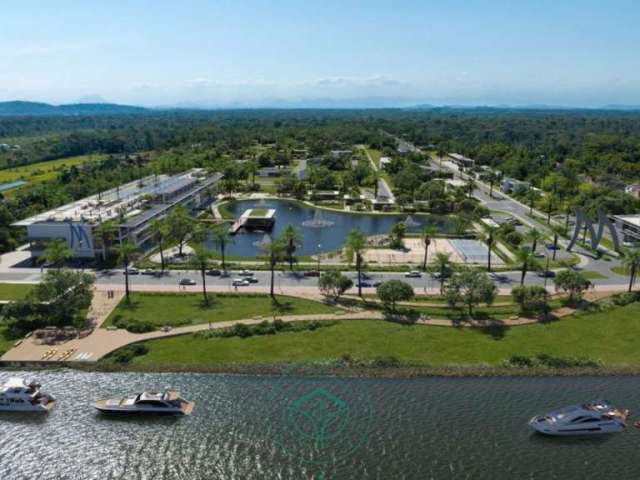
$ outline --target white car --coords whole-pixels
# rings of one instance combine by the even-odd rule
[[[421,278],[422,274],[421,272],[417,271],[410,271],[406,273],[405,272],[405,277],[408,278]]]
[[[242,277],[252,277],[254,276],[254,272],[247,270],[243,270],[238,274]]]
[[[239,286],[246,286],[250,285],[250,283],[247,279],[241,278],[237,278],[232,281],[232,285],[236,287]]]

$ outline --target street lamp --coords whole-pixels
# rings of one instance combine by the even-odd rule
[[[549,268],[550,258],[548,253],[547,252],[546,259],[546,265],[544,275],[544,286],[546,290],[548,280],[549,272]]]
[[[317,269],[318,273],[320,273],[320,269],[321,253],[322,244],[318,244],[317,264]]]

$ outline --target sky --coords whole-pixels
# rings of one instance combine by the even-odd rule
[[[542,105],[589,107],[619,104],[640,106],[640,3],[636,0],[424,0],[420,1],[246,0],[111,0],[103,2],[76,0],[5,0],[0,17],[0,100],[26,100],[62,103],[101,101],[150,106],[212,107],[216,108],[289,106],[378,107],[422,105]]]

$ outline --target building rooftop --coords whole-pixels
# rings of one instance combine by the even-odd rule
[[[132,222],[142,222],[145,217],[153,216],[151,212],[158,208],[162,209],[171,205],[153,204],[153,198],[172,195],[181,190],[191,187],[190,192],[197,188],[207,187],[221,178],[220,174],[211,177],[204,177],[205,172],[201,169],[194,169],[178,175],[154,175],[143,178],[54,209],[33,216],[14,223],[13,226],[26,226],[38,223],[73,222],[80,222],[92,224],[99,223],[123,217],[126,225]]]
[[[640,227],[640,214],[635,214],[631,215],[613,215],[613,219],[621,221],[637,227]]]

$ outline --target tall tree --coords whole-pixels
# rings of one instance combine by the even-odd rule
[[[520,248],[517,252],[516,257],[518,261],[521,265],[521,276],[520,285],[524,285],[524,281],[527,273],[531,269],[537,266],[537,261],[533,253],[529,249],[525,248]]]
[[[438,272],[440,285],[440,293],[443,294],[445,285],[446,279],[452,271],[452,264],[450,258],[451,254],[442,252],[438,252],[435,256],[434,261],[434,269]]]
[[[631,292],[636,281],[637,274],[640,267],[640,249],[634,248],[636,249],[625,249],[623,252],[624,256],[622,260],[622,264],[625,269],[629,274],[629,279],[628,292]]]
[[[193,256],[191,259],[191,263],[201,274],[203,298],[205,306],[209,306],[209,300],[206,287],[206,272],[209,262],[212,257],[212,252],[199,243],[192,245],[193,251]]]
[[[44,257],[46,261],[59,268],[68,260],[73,257],[73,251],[69,247],[66,240],[59,239],[47,242],[44,252]]]
[[[558,248],[558,244],[559,236],[563,234],[564,230],[565,229],[561,226],[557,225],[553,225],[551,228],[553,233],[553,247],[552,260],[556,260],[556,257]]]
[[[535,204],[540,198],[540,193],[536,190],[532,188],[527,189],[526,197],[529,208],[529,215],[532,215]]]
[[[195,222],[193,218],[189,213],[186,208],[182,206],[179,206],[174,208],[166,218],[166,224],[171,236],[171,239],[177,243],[178,247],[178,253],[181,257],[183,254],[183,248],[186,244],[189,238],[194,232],[195,226]]]
[[[164,247],[164,243],[166,239],[169,235],[169,231],[166,223],[163,220],[157,219],[151,223],[149,228],[152,235],[158,242],[159,251],[161,262],[161,272],[165,273],[164,272],[165,268]]]
[[[350,231],[346,239],[345,246],[345,252],[347,260],[351,263],[355,260],[355,264],[358,276],[358,295],[362,298],[362,272],[363,256],[366,249],[366,237],[363,232],[357,229],[355,229]]]
[[[538,241],[542,239],[543,238],[543,234],[538,230],[534,228],[533,228],[528,231],[526,235],[527,239],[531,241],[532,242],[531,247],[531,253],[535,253],[537,247]]]
[[[215,245],[220,249],[222,260],[222,269],[226,272],[225,253],[226,247],[228,243],[232,242],[232,239],[229,233],[228,227],[224,224],[218,224],[213,227],[211,231],[212,235],[212,239]]]
[[[126,299],[128,303],[130,300],[129,273],[129,265],[135,258],[139,252],[139,248],[134,244],[128,241],[124,241],[119,245],[115,247],[118,257],[118,261],[123,265],[125,277],[125,289]]]
[[[492,250],[496,243],[496,239],[497,227],[488,226],[486,229],[486,233],[482,235],[481,240],[486,244],[487,248],[487,270],[491,273],[491,264]]]
[[[302,241],[302,235],[296,227],[289,223],[285,228],[282,234],[282,239],[286,246],[285,248],[286,252],[286,259],[289,264],[290,270],[293,271],[293,265],[296,261],[295,257],[295,253],[298,247]]]
[[[428,257],[428,250],[431,244],[433,239],[437,232],[437,228],[430,226],[426,226],[421,232],[421,237],[422,243],[424,247],[423,270],[426,272]]]
[[[94,238],[99,238],[100,240],[102,260],[106,261],[108,255],[108,251],[110,244],[115,237],[116,227],[113,222],[109,221],[105,222],[101,222],[93,228],[93,232]]]
[[[282,239],[273,239],[272,241],[265,244],[261,248],[267,258],[267,261],[269,265],[271,274],[270,289],[270,296],[275,299],[274,287],[275,283],[275,268],[282,259],[286,250],[286,245]]]

